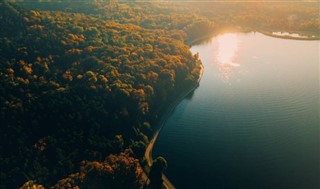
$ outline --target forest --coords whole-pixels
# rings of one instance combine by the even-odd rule
[[[154,27],[147,16],[141,15],[141,22],[136,24],[128,23],[121,14],[130,13],[117,5],[94,6],[91,14],[80,8],[75,11],[61,11],[58,4],[55,10],[32,10],[25,6],[5,2],[1,6],[2,21],[1,38],[1,87],[0,91],[1,115],[1,153],[1,181],[2,188],[14,188],[36,182],[48,187],[56,187],[69,186],[70,182],[65,182],[64,177],[72,180],[73,186],[85,186],[93,182],[98,186],[114,185],[112,188],[128,188],[128,186],[141,187],[141,167],[139,162],[143,157],[145,148],[162,105],[166,103],[180,90],[193,84],[198,77],[200,66],[197,56],[192,55],[183,40],[187,34],[181,28],[161,29]],[[188,27],[204,22],[204,18],[189,18]],[[146,9],[139,6],[127,7],[132,13],[139,9],[151,12],[152,6]],[[178,16],[176,23],[182,20],[183,16]],[[114,12],[110,10],[110,6],[115,7]],[[143,27],[139,25],[146,25],[150,27]]]
[[[319,39],[320,19],[318,15],[319,9],[319,2],[313,1],[308,2],[292,1],[266,1],[256,1],[253,3],[244,3],[240,1],[236,2],[222,3],[224,2],[212,3],[208,2],[196,3],[190,2],[190,5],[198,8],[199,14],[208,18],[213,21],[222,28],[239,26],[247,31],[256,31],[260,32],[271,31],[281,31],[292,32],[309,35],[311,34],[316,35]]]
[[[319,31],[319,18],[315,16],[317,12],[313,5],[300,8],[295,4],[285,7],[288,15],[292,15],[301,24],[294,28],[287,22],[288,16],[278,19],[271,12],[286,5],[279,4],[271,8],[263,4],[252,4],[245,6],[235,3],[217,4],[216,8],[210,9],[204,4],[166,2],[162,3],[155,1],[141,3],[132,1],[83,1],[75,3],[71,1],[2,1],[0,5],[0,84],[0,120],[1,126],[0,142],[0,188],[106,188],[142,188],[145,183],[144,172],[144,155],[145,149],[155,130],[157,121],[165,109],[179,94],[197,83],[201,64],[197,54],[193,55],[188,46],[202,36],[214,35],[226,28],[241,28],[247,30],[271,30],[276,29],[315,34]],[[156,175],[154,179],[150,178],[153,188],[162,188],[162,183],[158,181],[158,170],[162,172],[161,157],[150,176]],[[222,8],[229,11],[221,12]]]

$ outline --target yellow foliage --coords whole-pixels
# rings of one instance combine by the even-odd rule
[[[62,87],[60,87],[56,89],[58,90],[56,91],[61,92],[66,90],[66,88]]]
[[[100,78],[101,82],[106,83],[108,82],[108,80],[105,76],[101,75],[99,75],[99,80]]]
[[[87,47],[83,50],[90,52],[94,51],[100,48],[98,47],[89,46]]]
[[[66,44],[68,43],[63,40],[62,40],[59,42],[63,45],[68,45]]]
[[[32,69],[32,68],[28,66],[24,66],[23,69],[23,71],[27,74],[31,74],[33,70]]]
[[[18,81],[24,84],[29,84],[29,80],[28,79],[24,79],[20,77],[17,77],[17,81]]]
[[[13,74],[14,72],[14,70],[12,68],[8,68],[7,70],[9,74]]]
[[[30,19],[26,17],[23,18],[25,22],[30,22]]]
[[[25,61],[23,60],[19,60],[19,66],[21,66],[21,67],[25,65]]]
[[[83,77],[83,75],[79,74],[78,76],[77,74],[77,79],[82,79]]]
[[[31,180],[27,181],[26,184],[25,182],[23,186],[18,189],[44,189],[46,188],[42,185],[36,184],[35,181]]]
[[[78,35],[76,34],[70,34],[72,33],[68,34],[68,38],[75,41],[84,41],[85,37],[83,34]]]
[[[29,27],[28,26],[28,30],[43,30],[44,26],[38,25],[33,25]]]
[[[81,54],[83,50],[79,49],[70,49],[66,51],[66,54]]]
[[[40,16],[40,12],[33,10],[31,10],[31,13],[34,14],[32,15],[37,17]]]
[[[72,81],[73,80],[73,76],[71,74],[70,70],[68,70],[63,74],[63,78],[67,80]]]

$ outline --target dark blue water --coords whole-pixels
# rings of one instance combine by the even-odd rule
[[[217,36],[206,42],[192,47],[191,52],[199,52],[205,71],[199,87],[192,96],[182,101],[164,126],[156,142],[153,152],[153,157],[160,155],[165,157],[168,161],[168,169],[166,175],[178,189],[198,188],[245,189],[294,189],[298,188],[305,189],[320,188],[320,141],[319,118],[319,41],[307,41],[273,38],[257,33],[236,33]]]

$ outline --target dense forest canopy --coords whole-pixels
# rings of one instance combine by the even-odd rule
[[[184,41],[185,32],[177,29],[166,30],[154,27],[150,23],[146,25],[146,16],[142,16],[141,24],[132,24],[121,15],[130,11],[118,11],[122,7],[115,5],[93,6],[92,14],[81,12],[80,8],[76,11],[44,10],[30,9],[26,6],[18,6],[17,4],[3,3],[1,7],[2,16],[1,45],[1,87],[0,92],[1,118],[1,149],[2,153],[1,158],[1,187],[13,186],[17,187],[29,179],[36,180],[46,186],[52,186],[58,180],[71,174],[80,173],[80,163],[84,160],[95,166],[92,162],[113,164],[104,159],[118,153],[113,158],[122,158],[121,153],[128,148],[125,158],[142,158],[145,146],[152,131],[150,125],[154,123],[161,108],[177,91],[187,87],[197,80],[200,67],[200,63],[196,56],[192,55]],[[106,183],[113,183],[117,187],[124,188],[123,184],[137,183],[139,189],[141,170],[140,164],[134,160],[126,166],[133,166],[126,174],[131,175],[126,182],[99,178]],[[126,5],[126,9],[132,10],[132,14],[142,7]],[[85,185],[94,182],[83,175],[81,182]],[[121,174],[112,171],[106,176],[120,178]],[[190,20],[191,25],[198,20]],[[96,171],[110,171],[105,169]]]
[[[0,164],[1,168],[0,179],[0,188],[27,188],[33,186],[59,188],[65,187],[70,188],[102,188],[106,186],[113,188],[141,188],[144,182],[142,167],[144,151],[155,128],[156,123],[161,113],[180,92],[186,90],[197,83],[201,64],[197,54],[191,54],[188,44],[203,36],[207,36],[229,27],[250,30],[284,30],[315,34],[319,31],[319,19],[317,10],[314,6],[293,3],[288,6],[282,3],[272,5],[264,3],[252,3],[244,4],[232,2],[211,4],[190,2],[186,3],[174,2],[94,1],[41,1],[27,1],[4,1],[0,3],[0,83],[0,117],[1,129]],[[293,22],[287,22],[288,18],[292,18]]]

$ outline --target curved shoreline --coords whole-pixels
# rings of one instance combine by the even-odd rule
[[[193,85],[188,89],[178,96],[178,98],[173,102],[169,105],[167,109],[161,117],[156,128],[158,128],[155,132],[152,138],[147,146],[144,157],[147,163],[148,167],[151,167],[153,161],[152,156],[152,150],[155,142],[161,130],[168,118],[172,113],[177,106],[178,105],[179,105],[184,98],[198,87],[204,71],[204,68],[202,64],[200,66],[199,77],[196,83]],[[162,177],[163,181],[163,185],[164,185],[166,189],[175,189],[174,185],[170,182],[168,178],[163,174]]]
[[[151,167],[153,161],[152,156],[152,150],[155,142],[161,130],[168,118],[172,113],[174,110],[181,102],[184,98],[198,87],[203,74],[204,68],[202,64],[199,66],[201,66],[198,81],[188,89],[184,91],[171,103],[169,105],[162,115],[158,122],[156,127],[154,127],[158,129],[154,132],[154,134],[152,138],[147,146],[144,157],[146,161],[149,168]],[[274,35],[270,33],[261,31],[255,31],[257,32],[271,37],[287,39],[296,40],[319,40],[320,38],[298,38],[287,36],[280,36]],[[191,42],[187,44],[190,47],[194,45],[198,42],[206,39],[211,38],[218,34],[222,34],[218,32],[213,32],[213,33],[203,36],[191,41]],[[163,174],[162,176],[163,182],[164,187],[167,189],[175,189],[174,185],[170,182],[168,178]]]

